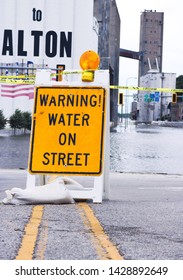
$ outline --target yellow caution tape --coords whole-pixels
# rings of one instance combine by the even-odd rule
[[[130,90],[143,91],[162,92],[170,92],[183,93],[183,89],[161,88],[155,88],[144,87],[130,86],[126,86],[110,85],[110,89],[115,89]],[[19,84],[34,84],[35,82],[35,76],[33,75],[29,76],[23,75],[19,75],[21,76],[0,76],[0,83]],[[80,74],[84,72],[83,70],[79,70],[67,71],[64,70],[63,72],[58,74],[54,73],[51,74],[51,76],[65,75],[70,74]],[[88,71],[93,71],[91,70],[85,70]]]
[[[51,76],[58,76],[62,75],[75,74],[81,74],[86,71],[86,73],[87,71],[90,72],[95,70],[85,70],[85,71],[81,70],[66,71],[64,69],[63,71],[59,70],[60,73],[55,74],[57,73],[52,73]]]
[[[35,75],[16,75],[18,76],[12,75],[13,76],[9,75],[2,75],[4,76],[0,76],[0,79],[4,79],[8,78],[13,79],[24,79],[27,78],[25,79],[30,78],[35,78]]]
[[[16,84],[35,84],[35,80],[25,79],[24,80],[22,79],[4,78],[6,79],[1,78],[3,79],[0,78],[0,83]]]
[[[122,89],[131,90],[146,91],[161,92],[176,92],[183,93],[183,89],[179,89],[165,88],[154,88],[142,87],[138,87],[130,86],[132,87],[126,86],[121,86],[111,85],[110,88],[113,89]]]

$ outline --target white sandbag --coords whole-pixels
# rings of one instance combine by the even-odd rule
[[[59,177],[55,180],[61,181],[59,180],[63,180],[63,181],[66,186],[68,190],[78,190],[83,191],[87,189],[84,187],[79,183],[73,179],[72,179],[68,177]]]
[[[66,204],[73,203],[74,201],[71,195],[64,182],[60,177],[59,180],[55,180],[54,182],[41,186],[37,186],[30,188],[25,189],[17,188],[13,188],[10,190],[5,191],[5,192],[7,196],[2,202],[4,204],[17,204],[15,205],[24,204]]]

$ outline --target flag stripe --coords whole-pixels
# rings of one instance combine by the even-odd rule
[[[26,96],[30,98],[31,100],[30,95],[31,94],[33,93],[27,94],[23,93],[25,94],[17,94],[13,95],[3,94],[0,96],[5,97],[14,98],[19,97]],[[33,98],[33,97],[32,96],[32,98]]]
[[[2,84],[1,87],[1,96],[4,97],[10,98],[23,97],[28,97],[29,99],[33,99],[34,95],[34,85],[14,84]]]
[[[34,85],[26,84],[3,84],[2,82],[0,89],[1,87],[1,97],[12,98],[23,97],[28,97],[29,99],[33,99],[34,97]],[[52,81],[55,81],[56,79],[56,77],[54,75],[52,78]],[[52,71],[52,74],[56,73],[54,72],[56,71]]]

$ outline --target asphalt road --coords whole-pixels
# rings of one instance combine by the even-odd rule
[[[177,175],[151,174],[128,174],[110,173],[111,188],[109,200],[104,200],[102,204],[94,204],[88,200],[85,204],[89,206],[103,228],[104,232],[122,257],[127,260],[183,260],[183,176]],[[100,235],[97,231],[94,234],[90,224],[84,216],[82,206],[78,203],[73,204],[59,205],[44,205],[33,252],[32,259],[58,260],[97,260],[102,259],[102,255],[98,249],[98,245],[95,239]],[[25,226],[29,223],[34,206],[30,205],[4,205],[0,204],[0,260],[12,260],[16,258],[25,234]],[[5,197],[4,191],[15,186],[24,188],[26,180],[26,170],[6,170],[0,169],[0,201]]]

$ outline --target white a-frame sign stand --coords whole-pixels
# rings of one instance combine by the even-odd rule
[[[74,176],[74,180],[82,176],[82,188],[72,187],[69,190],[73,199],[89,199],[96,203],[101,203],[103,198],[109,199],[109,154],[110,150],[109,141],[109,70],[96,70],[94,74],[94,82],[83,82],[80,73],[75,73],[63,74],[63,79],[59,82],[51,80],[51,70],[46,70],[38,70],[36,76],[33,121],[31,136],[29,162],[29,169],[26,188],[34,187],[37,185],[44,185],[48,183],[48,178],[55,177],[69,178],[64,176]],[[92,185],[85,187],[85,182],[89,177],[93,178]]]

